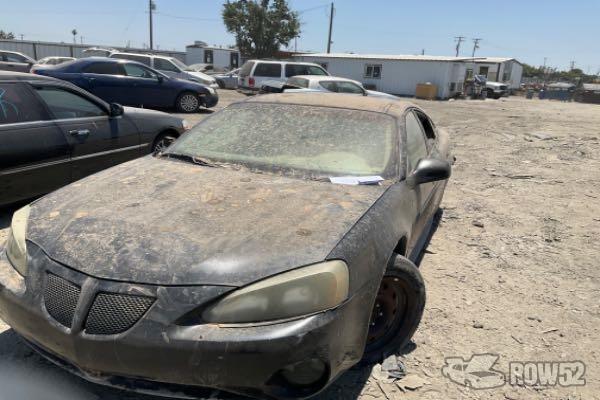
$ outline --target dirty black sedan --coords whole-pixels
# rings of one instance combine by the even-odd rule
[[[414,263],[421,251],[450,173],[447,134],[436,127],[421,109],[403,101],[328,94],[299,93],[262,96],[238,103],[208,117],[161,154],[132,161],[89,177],[38,200],[15,213],[6,248],[0,255],[0,317],[43,355],[83,377],[101,383],[147,390],[162,385],[184,385],[176,387],[208,387],[263,398],[303,398],[317,393],[361,359],[372,363],[405,346],[418,326],[426,299],[423,281]]]

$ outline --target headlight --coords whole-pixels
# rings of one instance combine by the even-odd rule
[[[192,126],[189,121],[185,120],[182,120],[182,128],[186,131],[190,130],[192,127]]]
[[[26,242],[25,240],[28,220],[30,212],[30,206],[26,206],[14,212],[12,220],[11,227],[9,232],[6,247],[6,253],[9,260],[13,266],[21,275],[26,276],[27,274],[27,259]]]
[[[347,265],[342,261],[336,260],[321,263],[284,273],[247,286],[228,295],[204,311],[203,318],[206,322],[217,323],[240,323],[259,322],[283,319],[320,312],[337,306],[348,298],[349,276]]]
[[[213,95],[216,93],[215,89],[209,86],[207,86],[207,89],[210,94]]]

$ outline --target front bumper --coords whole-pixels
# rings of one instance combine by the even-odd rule
[[[216,106],[219,100],[218,94],[217,94],[215,90],[215,94],[208,94],[202,95],[203,103],[204,103],[204,107],[209,108]]]
[[[131,388],[131,382],[148,382],[212,388],[255,397],[272,398],[301,398],[315,394],[362,357],[370,311],[366,305],[371,298],[367,291],[358,294],[337,309],[294,320],[271,324],[239,326],[181,322],[181,317],[233,289],[229,287],[156,287],[101,280],[76,272],[49,259],[40,248],[28,241],[29,265],[28,277],[23,278],[13,269],[3,251],[0,257],[0,318],[48,357],[89,380],[119,386],[117,382],[128,382],[120,386]],[[155,298],[154,303],[132,328],[118,334],[90,334],[86,332],[86,320],[91,314],[91,306],[98,293],[138,294]],[[71,326],[63,326],[48,313],[45,290],[48,284],[48,274],[53,274],[80,287],[81,291]],[[323,376],[312,384],[300,387],[292,384],[282,376],[282,369],[308,360],[317,360],[325,366]]]

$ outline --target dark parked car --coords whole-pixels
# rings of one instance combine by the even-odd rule
[[[420,323],[425,301],[424,283],[414,262],[423,248],[450,174],[447,133],[436,128],[422,110],[406,102],[323,93],[263,95],[228,107],[202,121],[160,155],[146,157],[94,175],[43,198],[15,212],[6,252],[0,253],[0,317],[45,356],[89,379],[113,385],[155,387],[147,381],[211,387],[253,396],[273,398],[296,398],[314,395],[359,360],[379,361],[387,354],[405,346]]]
[[[115,104],[108,104],[73,85],[56,79],[29,74],[0,72],[0,206],[44,194],[93,173],[117,164],[163,148],[185,130],[185,121],[162,112],[125,107]]]
[[[32,69],[32,73],[54,77],[71,82],[110,103],[114,102],[125,105],[153,108],[174,108],[181,112],[191,113],[196,112],[202,107],[210,108],[216,105],[218,101],[218,95],[214,89],[196,82],[169,77],[138,62],[126,60],[93,57],[89,57],[56,66],[36,67]]]
[[[28,56],[22,53],[3,50],[0,50],[0,70],[8,71],[13,72],[29,72],[31,67],[35,64],[36,61]]]

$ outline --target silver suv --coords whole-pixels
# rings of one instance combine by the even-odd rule
[[[290,77],[300,75],[310,75],[329,76],[328,72],[318,64],[301,62],[283,61],[249,60],[241,68],[238,77],[238,91],[244,93],[257,93],[265,82],[273,83],[274,81],[283,83]]]
[[[210,87],[214,89],[219,87],[215,78],[201,72],[195,71],[191,69],[185,64],[174,57],[162,56],[147,54],[138,54],[118,52],[112,52],[109,57],[112,58],[125,59],[140,62],[171,77],[193,81]]]

